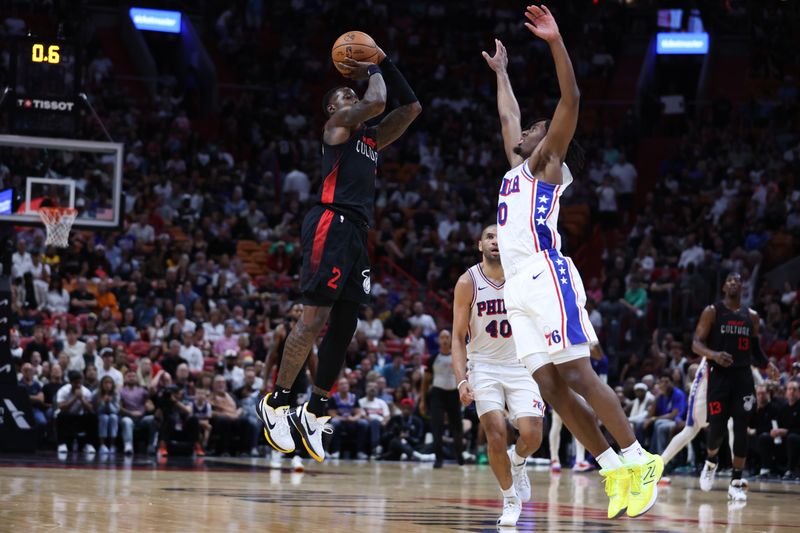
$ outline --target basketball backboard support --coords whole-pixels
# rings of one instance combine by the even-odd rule
[[[43,225],[38,213],[38,206],[73,207],[79,210],[73,228],[88,230],[113,229],[121,225],[123,215],[121,206],[122,188],[123,144],[117,143],[10,135],[0,135],[0,224],[27,225]]]

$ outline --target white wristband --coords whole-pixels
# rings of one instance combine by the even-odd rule
[[[458,383],[457,388],[458,389],[460,390],[460,386],[463,384],[468,382],[467,379],[463,379]]]

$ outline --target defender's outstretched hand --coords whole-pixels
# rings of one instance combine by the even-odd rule
[[[508,59],[507,52],[503,44],[499,39],[495,39],[496,48],[494,56],[490,56],[486,51],[482,51],[482,55],[491,69],[497,73],[505,72],[508,64]]]
[[[547,42],[557,41],[561,36],[555,20],[548,8],[544,4],[540,7],[533,5],[527,7],[525,14],[529,21],[524,24],[533,34]]]

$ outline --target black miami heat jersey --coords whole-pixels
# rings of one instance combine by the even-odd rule
[[[738,310],[731,310],[720,301],[714,304],[715,312],[715,320],[708,339],[708,347],[716,351],[723,351],[729,353],[733,358],[732,368],[749,368],[752,363],[751,349],[750,345],[753,328],[753,322],[747,307],[742,307]],[[712,361],[711,366],[720,366]]]
[[[353,218],[357,221],[366,224],[370,224],[374,213],[375,179],[377,171],[378,153],[377,148],[376,127],[361,127],[344,144],[330,145],[323,142],[322,149],[322,171],[321,175],[325,177],[319,192],[319,203]]]

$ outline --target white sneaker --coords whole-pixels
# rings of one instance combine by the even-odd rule
[[[333,427],[327,423],[331,416],[317,417],[312,413],[307,410],[308,402],[297,407],[295,411],[290,414],[289,418],[294,426],[300,434],[304,445],[309,454],[318,462],[323,462],[325,458],[325,452],[322,441],[322,434],[325,433],[333,434]]]
[[[57,453],[60,455],[64,455],[68,453],[68,448],[67,444],[60,444],[57,449]]]
[[[771,471],[769,468],[761,468],[759,472],[759,476],[769,476],[771,472]]]
[[[336,460],[338,460],[340,457],[340,452],[337,451],[330,454],[329,455],[330,458]]]
[[[728,495],[730,500],[737,501],[747,501],[747,485],[742,483],[741,479],[737,480],[732,480],[729,486],[728,491]]]
[[[586,461],[576,462],[572,469],[573,472],[579,473],[586,472],[592,470],[592,465],[588,462]]]
[[[357,455],[357,459],[361,460],[365,460],[369,458],[369,457],[366,453],[362,452],[358,452]]]
[[[292,458],[291,463],[291,465],[294,472],[301,473],[299,472],[304,472],[304,467],[303,462],[301,457],[297,455],[296,455]]]
[[[498,526],[515,526],[521,514],[522,508],[522,503],[519,498],[515,497],[504,498],[503,509],[502,515],[498,518],[497,523]]]
[[[295,450],[294,440],[291,435],[291,431],[288,420],[290,409],[288,405],[279,407],[274,409],[266,403],[271,393],[264,396],[256,405],[256,414],[264,425],[264,434],[267,441],[273,448],[283,453],[289,453]]]
[[[416,459],[422,462],[435,462],[435,453],[424,454],[414,450],[413,454]],[[402,453],[401,458],[402,461],[402,455],[406,455]]]
[[[124,454],[127,455],[132,455],[133,453],[133,445],[129,443],[124,445]]]
[[[701,490],[708,492],[713,488],[715,478],[717,469],[717,464],[706,461],[702,471],[700,475],[700,486]]]
[[[110,453],[108,447],[104,445],[101,445],[99,451],[100,455],[107,455]]]
[[[93,445],[92,445],[88,443],[84,445],[84,453],[88,455],[94,455],[96,452],[96,450]]]
[[[550,463],[550,468],[551,472],[556,473],[560,473],[562,468],[560,462],[556,459],[552,459]]]
[[[280,469],[282,466],[282,456],[277,451],[272,451],[270,455],[270,467],[274,469]]]
[[[529,477],[527,471],[527,460],[520,465],[514,465],[512,457],[512,452],[510,449],[508,453],[511,464],[511,469],[513,484],[518,497],[521,502],[529,502],[531,498],[531,487]]]

